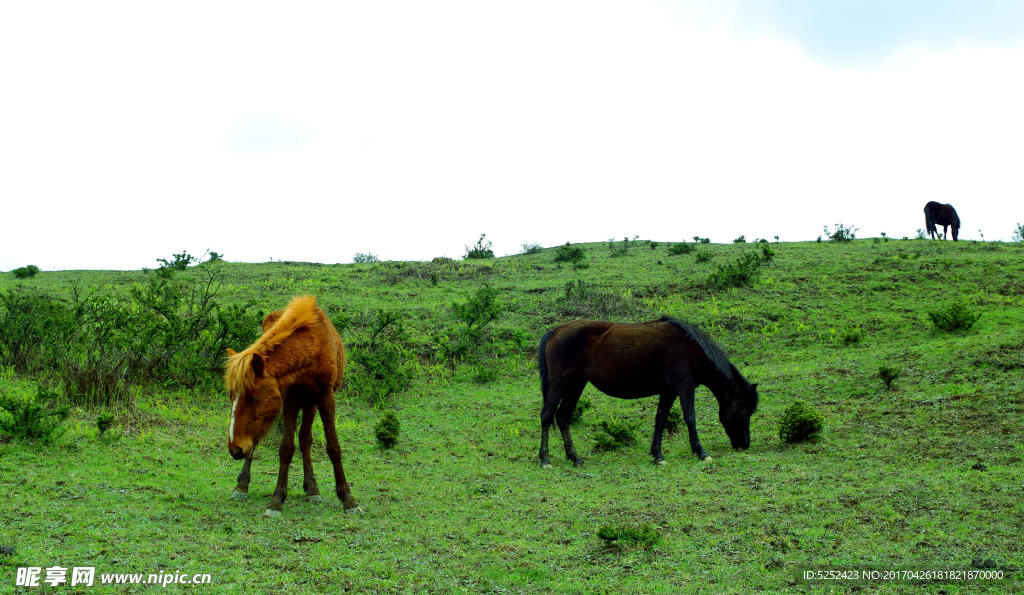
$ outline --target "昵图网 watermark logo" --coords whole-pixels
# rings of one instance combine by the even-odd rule
[[[55,587],[64,585],[73,586],[88,586],[112,584],[147,584],[165,587],[172,584],[211,584],[212,578],[210,574],[197,574],[183,573],[179,571],[144,574],[136,573],[103,573],[97,576],[94,567],[70,567],[53,566],[49,567],[18,567],[16,572],[15,586],[36,587],[46,584]]]

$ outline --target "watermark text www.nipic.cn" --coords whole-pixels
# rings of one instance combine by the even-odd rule
[[[57,566],[50,567],[17,567],[15,586],[36,587],[45,584],[55,587],[64,585],[73,586],[94,586],[96,579],[95,567],[75,567],[69,568]],[[161,571],[160,573],[144,574],[100,574],[98,584],[150,584],[165,587],[171,584],[210,584],[212,579],[210,574],[195,574]]]

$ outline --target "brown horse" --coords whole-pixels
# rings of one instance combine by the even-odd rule
[[[294,438],[298,415],[301,409],[300,446],[304,470],[303,487],[309,500],[320,501],[319,489],[311,466],[312,423],[318,410],[323,421],[328,453],[334,468],[337,495],[346,511],[359,509],[344,476],[335,424],[335,392],[342,382],[346,363],[343,342],[330,321],[310,295],[293,298],[287,308],[271,313],[264,321],[264,333],[257,341],[240,353],[228,350],[229,357],[225,367],[225,385],[230,395],[232,407],[228,433],[228,451],[234,459],[246,459],[233,497],[243,499],[248,492],[249,470],[254,449],[280,415],[282,422],[283,435],[279,451],[279,471],[277,485],[265,515],[280,516],[287,495],[288,469],[295,451]]]
[[[660,395],[651,452],[658,464],[665,464],[661,449],[662,435],[671,406],[678,394],[687,427],[692,450],[703,461],[710,461],[710,457],[700,444],[695,423],[694,394],[697,384],[707,386],[719,401],[719,418],[734,448],[748,449],[750,443],[749,420],[758,407],[757,384],[750,384],[729,360],[721,349],[695,327],[664,315],[660,320],[636,324],[578,320],[561,325],[544,335],[540,342],[538,361],[543,397],[541,416],[542,433],[540,455],[542,466],[549,469],[548,431],[555,418],[561,431],[567,458],[577,465],[581,463],[569,433],[570,418],[588,381],[604,393],[617,398],[632,399]]]
[[[943,225],[943,231],[942,238],[946,240],[947,234],[947,226],[952,227],[952,233],[954,242],[958,240],[958,233],[961,226],[961,222],[955,209],[949,204],[943,204],[933,201],[929,201],[925,206],[924,211],[926,218],[926,230],[932,239],[937,239],[938,234],[936,225]]]

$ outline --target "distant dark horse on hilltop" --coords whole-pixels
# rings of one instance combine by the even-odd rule
[[[933,201],[929,201],[926,205],[924,209],[926,220],[926,229],[932,239],[937,239],[938,234],[936,225],[943,225],[943,239],[946,239],[947,231],[947,226],[952,227],[952,235],[954,241],[958,240],[958,234],[961,223],[957,213],[951,204],[943,204]]]
[[[719,419],[734,448],[747,449],[750,444],[750,418],[758,406],[757,384],[750,384],[719,348],[697,328],[667,316],[659,320],[636,324],[578,320],[561,325],[544,335],[540,342],[538,358],[543,397],[540,458],[543,467],[550,467],[548,444],[549,427],[556,421],[561,431],[567,458],[577,465],[581,463],[569,432],[571,417],[587,382],[608,395],[623,399],[636,399],[660,394],[651,451],[656,463],[665,464],[661,449],[662,435],[672,405],[678,394],[693,451],[702,460],[711,460],[699,441],[695,420],[694,392],[697,385],[703,384],[711,390],[719,404]]]

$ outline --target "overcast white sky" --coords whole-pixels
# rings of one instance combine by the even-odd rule
[[[1008,239],[1024,211],[1024,2],[975,0],[573,1],[205,2],[4,2],[0,16],[0,271],[31,264],[50,269],[138,269],[182,250],[198,255],[209,247],[233,261],[292,260],[348,263],[357,251],[405,261],[460,255],[484,232],[498,254],[516,253],[526,241],[546,245],[632,236],[674,242],[700,235],[725,243],[739,235],[809,241],[839,221],[859,227],[858,236],[915,236],[927,200],[953,203],[965,224],[960,239]]]

